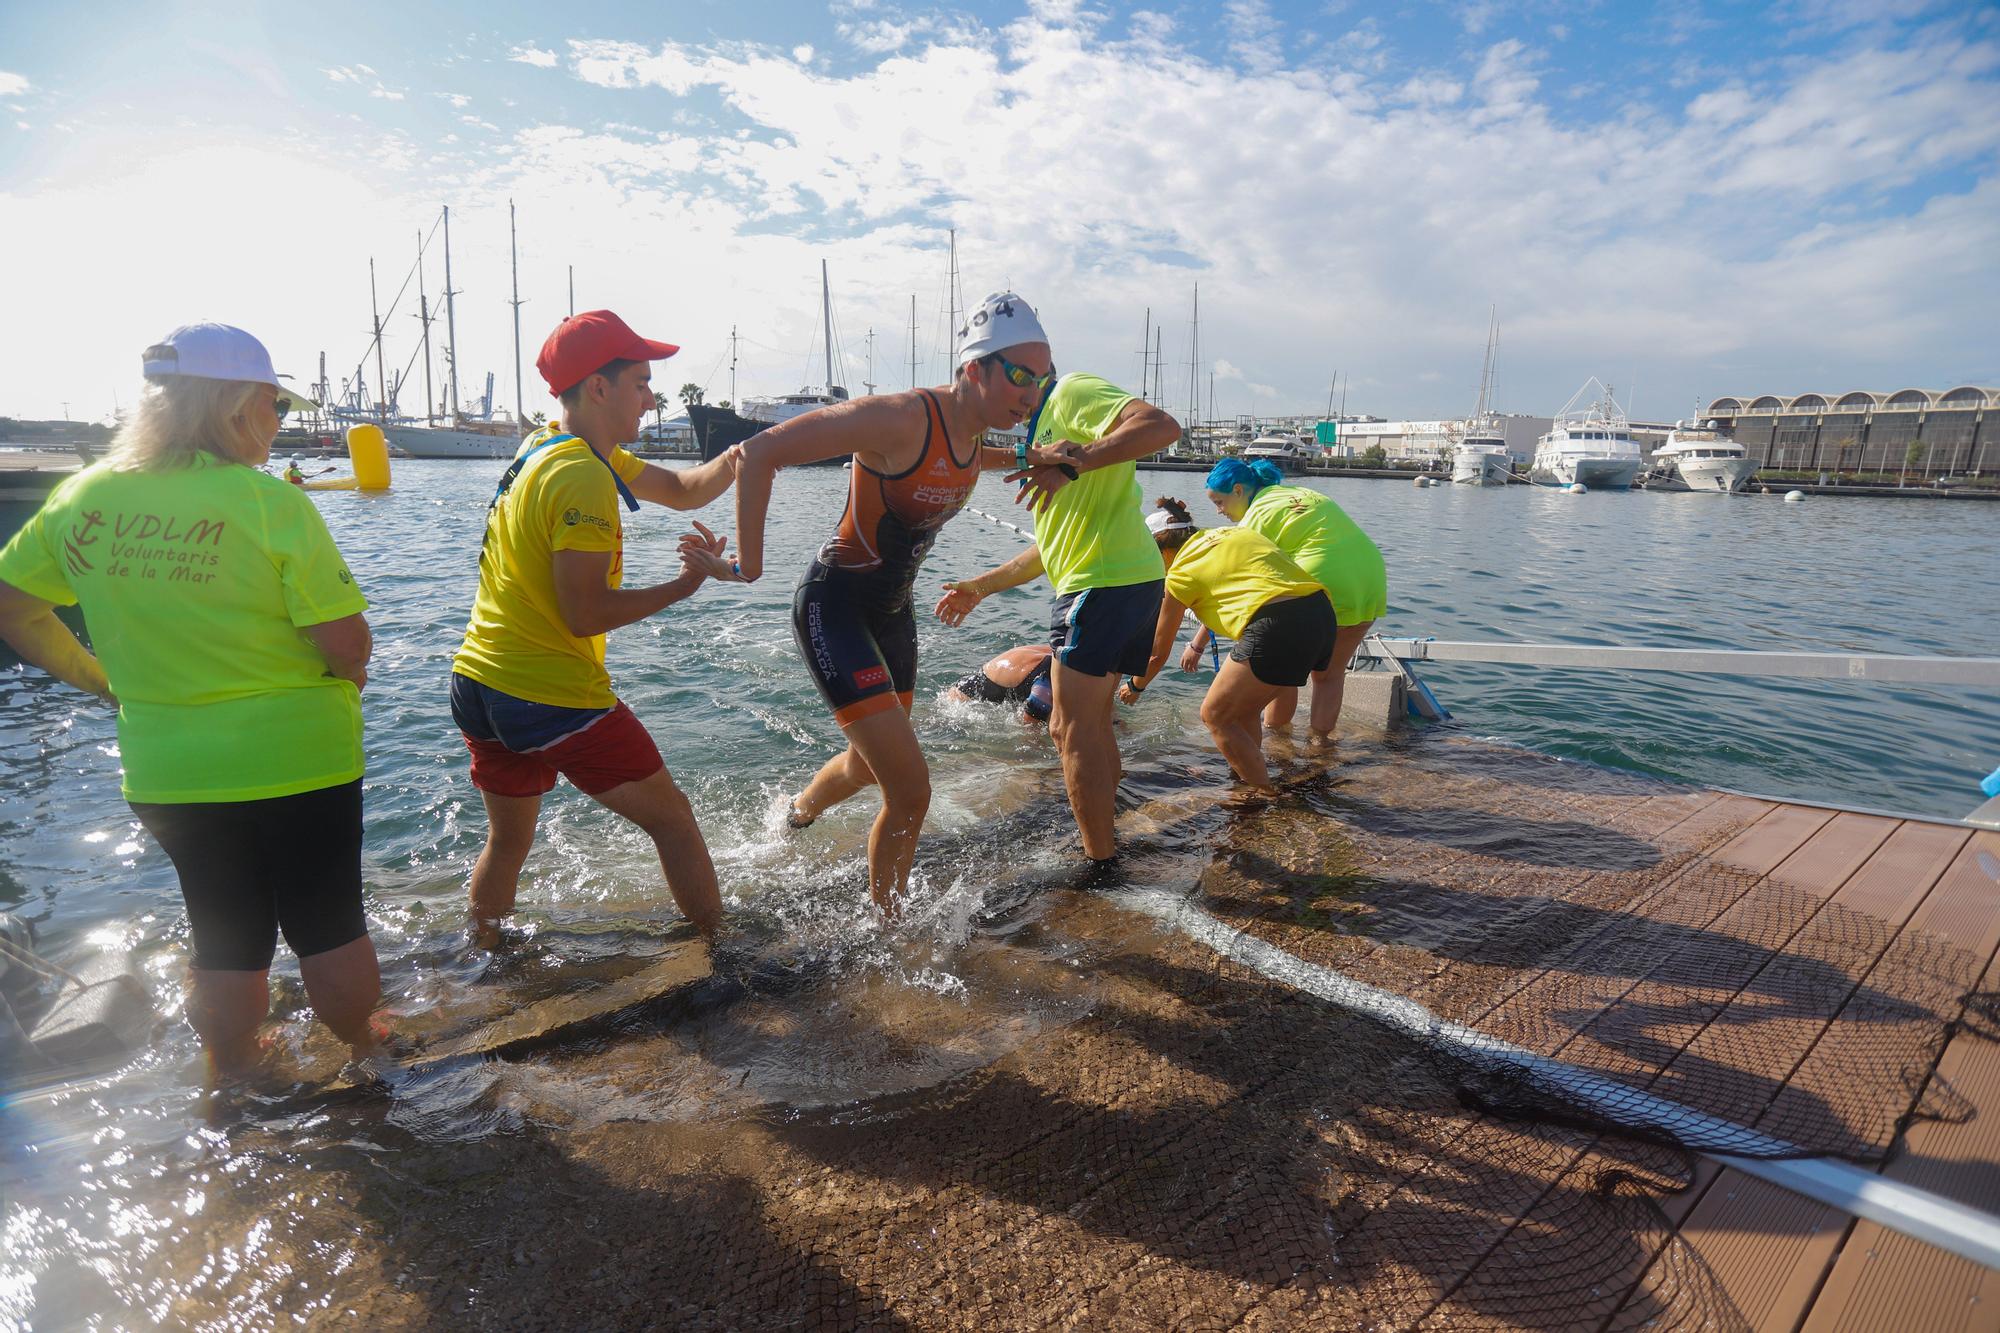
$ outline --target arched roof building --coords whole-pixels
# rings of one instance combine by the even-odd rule
[[[1885,392],[1855,389],[1833,396],[1818,392],[1778,395],[1731,394],[1711,400],[1704,416],[1730,431],[1767,469],[1816,472],[1831,470],[1924,475],[2000,473],[2000,386],[1964,385],[1938,391],[1907,387]]]

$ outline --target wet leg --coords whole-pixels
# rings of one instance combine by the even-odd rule
[[[364,935],[345,944],[300,959],[301,977],[316,1016],[339,1038],[348,1044],[353,1058],[361,1060],[373,1052],[377,1039],[370,1020],[380,1001],[380,977],[377,956],[370,936]]]
[[[1059,663],[1054,667],[1051,730],[1061,760],[1067,795],[1081,836],[1085,857],[1094,860],[1107,860],[1116,854],[1115,830],[1116,790],[1123,771],[1115,733],[1113,706],[1120,675],[1090,676]]]
[[[1205,697],[1200,714],[1218,748],[1240,780],[1263,791],[1274,789],[1262,751],[1262,730],[1259,715],[1280,688],[1265,684],[1242,662],[1227,659]]]
[[[713,863],[688,801],[665,768],[647,778],[619,785],[593,798],[639,826],[653,840],[668,888],[681,912],[701,934],[712,939],[720,926],[722,911]]]
[[[827,762],[792,802],[792,809],[801,821],[809,823],[830,808],[875,784],[876,779],[872,770],[850,743],[847,749]]]
[[[1316,740],[1330,740],[1337,728],[1344,691],[1345,676],[1350,662],[1372,627],[1372,620],[1337,628],[1333,652],[1327,669],[1313,674],[1309,726]]]
[[[1295,715],[1300,691],[1294,687],[1280,688],[1279,693],[1264,710],[1263,719],[1265,728],[1275,730],[1289,726]]]
[[[488,839],[473,869],[469,884],[469,907],[474,941],[481,947],[491,949],[500,943],[500,924],[513,910],[521,871],[533,844],[541,796],[512,797],[481,791],[489,821]]]
[[[207,1056],[212,1074],[224,1077],[239,1075],[255,1065],[258,1055],[254,1035],[269,1013],[270,1000],[268,970],[224,970],[192,968],[193,985],[188,1014]]]
[[[850,748],[878,780],[882,794],[882,807],[872,827],[868,844],[870,897],[885,915],[893,917],[907,886],[915,849],[931,796],[928,768],[908,714],[899,708],[872,714],[846,726]]]

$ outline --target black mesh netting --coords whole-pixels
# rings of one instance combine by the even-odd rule
[[[1968,1002],[1985,966],[1917,909],[1952,857],[1950,830],[1829,816],[1730,865],[1713,856],[1770,807],[1507,754],[1439,744],[1363,754],[1269,802],[1219,807],[1180,769],[1130,775],[1151,798],[1128,814],[1130,851],[1116,874],[1009,896],[1008,949],[1061,939],[1061,966],[987,982],[994,992],[1067,984],[1090,995],[1081,1015],[1039,1025],[1003,1055],[935,1085],[823,1105],[669,1114],[645,1097],[692,1062],[713,1061],[749,1027],[780,1034],[807,1010],[916,1047],[924,1037],[892,1026],[880,985],[811,977],[763,995],[755,975],[705,1006],[649,1009],[530,1058],[535,1076],[499,1079],[487,1096],[505,1131],[441,1143],[380,1110],[345,1106],[237,1129],[236,1147],[260,1163],[239,1188],[276,1218],[262,1261],[313,1277],[296,1298],[267,1287],[264,1307],[347,1321],[525,1328],[1735,1328],[1749,1324],[1696,1248],[1676,1233],[1700,1150],[1815,1153],[1878,1162],[1912,1115],[1970,1113],[1931,1076],[1944,1042],[1957,1028],[1990,1029],[1991,1006]],[[1294,959],[1414,1003],[1508,1047],[1482,1054],[1324,1000],[1130,908],[1136,894],[1163,894]],[[157,1260],[177,1320],[219,1324],[241,1315],[227,1283],[191,1281],[244,1216],[213,1210]],[[960,841],[968,859],[1005,867],[1010,844],[1061,815],[1050,804]],[[627,1113],[558,1113],[538,1088],[555,1082]],[[1589,1072],[1611,1096],[1585,1096],[1514,1050]],[[314,1208],[270,1206],[302,1188],[308,1165]],[[1787,859],[1813,837],[1821,860]]]

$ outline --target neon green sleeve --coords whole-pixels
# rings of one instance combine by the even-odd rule
[[[71,483],[66,483],[55,491],[38,511],[13,537],[0,552],[0,578],[32,596],[57,605],[74,605],[78,599],[68,583],[59,542],[53,539],[52,528],[60,528],[60,518],[53,515]],[[94,553],[73,543],[80,540],[94,545],[97,538],[72,532],[70,558],[88,561]]]
[[[288,618],[300,629],[366,611],[368,603],[331,536],[320,513],[306,493],[286,485],[287,494],[277,498],[291,503],[271,503],[267,512],[267,544],[280,575]]]

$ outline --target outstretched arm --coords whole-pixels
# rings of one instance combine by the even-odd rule
[[[86,693],[113,700],[109,682],[98,660],[83,646],[71,629],[54,615],[55,605],[0,579],[0,637],[25,662]]]
[[[937,618],[949,625],[960,626],[973,609],[990,594],[1030,582],[1045,571],[1038,546],[1031,546],[998,568],[972,579],[943,584],[945,591],[934,608]]]
[[[809,412],[759,433],[743,445],[736,490],[738,564],[743,580],[754,581],[762,572],[765,527],[773,479],[778,470],[853,454],[857,462],[889,474],[899,473],[916,464],[923,449],[927,411],[918,395],[910,392],[859,399]]]
[[[636,498],[680,510],[700,509],[720,496],[736,478],[742,457],[742,446],[737,444],[708,462],[686,469],[670,469],[647,463],[638,477],[628,484]]]

